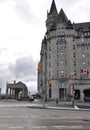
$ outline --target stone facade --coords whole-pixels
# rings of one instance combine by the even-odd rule
[[[75,95],[75,99],[78,100],[83,101],[85,96],[90,94],[90,71],[89,73],[90,67],[90,23],[72,23],[67,17],[62,8],[58,14],[56,6],[54,0],[53,0],[51,6],[50,10],[47,14],[46,25],[47,30],[43,40],[42,41],[41,51],[40,56],[40,69],[38,72],[38,90],[40,94],[45,96],[48,98],[55,99],[57,98],[63,100],[70,100],[70,98],[73,94]],[[50,81],[48,84],[48,80]]]

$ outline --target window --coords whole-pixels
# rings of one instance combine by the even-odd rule
[[[60,47],[60,49],[63,49],[63,44],[61,42]]]
[[[63,60],[62,60],[60,60],[60,64],[62,64],[63,66],[64,62]]]
[[[59,27],[58,32],[64,34],[65,32],[65,31],[64,27],[60,28]]]
[[[60,52],[60,55],[63,56],[65,54],[62,52]]]
[[[90,36],[90,32],[88,32],[88,36]]]
[[[86,62],[84,61],[82,63],[84,67],[86,64]]]
[[[83,50],[85,50],[85,46],[83,46],[85,45],[81,46],[81,50],[85,51]]]
[[[80,38],[81,43],[82,43],[86,40],[83,38],[84,37]]]
[[[76,66],[76,61],[74,61],[74,66]]]
[[[57,57],[59,58],[59,53],[57,53]]]
[[[57,66],[59,66],[59,61],[57,61]]]
[[[75,45],[73,45],[73,49],[75,49]]]
[[[59,76],[59,69],[57,72],[57,76]]]
[[[76,57],[76,53],[73,53],[73,57],[75,58]]]
[[[49,71],[49,77],[51,77],[51,71]]]
[[[86,57],[85,53],[82,53],[82,58],[85,58]]]
[[[49,54],[49,59],[51,59],[51,54]]]
[[[51,51],[51,46],[49,46],[49,51]]]
[[[51,67],[51,62],[49,62],[49,67]]]
[[[64,70],[61,70],[60,73],[62,77],[64,74]]]
[[[88,37],[90,36],[90,32],[88,31],[89,32],[84,32],[84,34],[87,38]]]

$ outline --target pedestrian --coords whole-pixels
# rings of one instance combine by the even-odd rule
[[[58,104],[58,99],[56,99],[56,104]]]
[[[47,102],[47,97],[45,97],[45,102]]]

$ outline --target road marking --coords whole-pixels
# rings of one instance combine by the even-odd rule
[[[34,129],[42,129],[42,128],[46,129],[48,127],[46,126],[33,126]]]
[[[81,116],[77,117],[79,116],[75,117],[65,117],[67,116],[59,117],[61,116],[57,117],[59,116],[56,117],[52,116],[48,117],[44,116],[31,116],[31,118],[37,118],[41,120],[45,120],[49,119],[47,120],[52,119],[52,120],[56,119],[59,120],[57,119],[62,120],[64,120],[62,119],[66,120],[66,122],[69,120],[73,120],[71,121],[76,120],[77,123],[79,119],[80,122],[84,122],[80,119],[83,119],[83,115],[81,118]],[[87,116],[87,118],[88,118],[88,117]]]
[[[20,126],[22,127],[8,127],[11,129],[21,129],[25,127]]]
[[[79,106],[78,108],[75,104],[74,107],[75,109],[79,109]]]
[[[6,116],[2,115],[4,116],[0,116],[0,118],[27,118],[29,116]]]
[[[83,126],[81,125],[77,125],[79,126],[53,126],[54,128],[61,129],[73,129],[71,128],[76,129],[83,129]]]

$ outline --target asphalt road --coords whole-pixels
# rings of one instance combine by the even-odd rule
[[[31,108],[27,106],[31,103],[15,102],[0,102],[0,130],[90,130],[90,111],[71,111],[65,110],[41,109]]]

